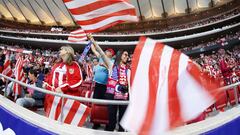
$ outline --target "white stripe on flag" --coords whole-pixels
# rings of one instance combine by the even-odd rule
[[[80,28],[74,31],[70,32],[70,34],[78,34],[85,33],[83,29]]]
[[[55,119],[56,111],[57,107],[61,100],[60,99],[62,98],[55,96],[54,95],[54,99],[50,110],[49,117],[49,118],[54,119]]]
[[[86,37],[86,34],[84,33],[70,33],[73,34],[69,36],[71,37]]]
[[[61,120],[61,116],[63,119],[62,118],[63,122],[66,118],[68,114],[69,113],[74,101],[75,100],[65,99],[67,100],[65,104],[65,106],[64,104],[62,111],[63,109],[62,115],[64,116],[59,115],[58,120],[58,121]]]
[[[197,82],[194,79],[186,70],[189,59],[184,55],[181,55],[180,60],[180,66],[182,70],[180,77],[179,75],[179,80],[177,84],[177,89],[179,97],[180,105],[182,109],[182,116],[187,122],[187,120],[191,120],[195,118],[202,113],[204,109],[205,109],[210,106],[209,105],[213,103],[214,101],[213,97],[207,93],[207,90],[203,90],[204,88]],[[190,97],[188,93],[192,93]],[[186,83],[187,81],[187,85]]]
[[[64,3],[66,4],[66,5],[69,9],[73,9],[79,7],[80,7],[93,3],[97,1],[98,0],[81,0],[81,2],[80,2],[77,0],[73,0],[69,2]]]
[[[122,16],[114,16],[99,22],[94,24],[86,25],[84,25],[80,26],[84,29],[89,30],[95,30],[95,29],[103,27],[107,24],[108,24],[121,20],[125,20],[132,21],[136,20],[137,17],[135,16],[128,15],[124,15]]]
[[[77,111],[76,114],[75,114],[73,119],[71,123],[73,125],[78,125],[82,118],[86,110],[87,106],[84,105],[80,103],[80,106],[79,106]]]
[[[161,58],[159,69],[159,81],[156,105],[156,109],[154,114],[158,114],[153,118],[153,126],[150,134],[151,134],[155,135],[168,129],[169,123],[168,101],[168,83],[169,79],[168,76],[170,63],[173,51],[173,49],[167,46],[164,46]]]
[[[131,116],[127,117],[131,119],[129,125],[124,125],[124,127],[130,127],[130,126],[137,131],[142,127],[140,127],[141,125],[140,124],[144,122],[144,120],[147,109],[149,94],[148,96],[149,91],[147,91],[149,88],[149,84],[148,79],[149,81],[148,70],[150,65],[150,61],[155,45],[156,42],[154,40],[148,39],[147,39],[141,54],[138,65],[143,65],[137,67],[136,75],[132,85],[131,89],[133,89],[130,99],[135,101],[137,102],[130,102],[129,107],[129,108],[125,113],[125,115],[129,114]],[[135,117],[133,111],[134,113],[136,109],[137,110],[142,113],[138,113],[138,117]],[[142,99],[141,100],[138,96],[142,97]],[[121,122],[124,123],[126,122]]]
[[[73,42],[82,42],[88,39],[86,38],[88,37],[80,38],[76,38],[70,37],[69,36],[68,41]]]
[[[128,5],[127,7],[125,3],[121,2],[122,3],[117,3],[107,6],[104,7],[99,9],[94,10],[90,12],[88,12],[84,14],[78,15],[74,15],[75,19],[78,21],[84,21],[92,19],[103,16],[109,14],[117,12],[123,10],[129,9]]]

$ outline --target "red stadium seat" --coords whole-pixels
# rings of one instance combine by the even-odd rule
[[[95,124],[108,124],[109,121],[108,116],[108,109],[106,105],[98,105],[94,104],[93,103],[90,117],[90,121]]]
[[[234,89],[229,89],[228,91],[227,89],[228,99],[228,100],[231,105],[235,105],[236,104],[234,92]],[[237,93],[238,98],[239,96],[238,91]]]
[[[81,96],[80,94],[81,97],[90,98],[92,97],[93,92],[87,89],[83,89],[81,92]],[[87,102],[83,103],[84,104],[88,106],[91,106],[91,103],[85,103]]]
[[[219,95],[220,98],[216,101],[215,106],[217,110],[224,111],[224,109],[227,105],[227,101],[228,103],[226,92],[222,92],[220,96]]]

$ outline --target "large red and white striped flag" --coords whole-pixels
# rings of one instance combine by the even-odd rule
[[[86,41],[87,40],[87,36],[83,29],[79,28],[81,29],[77,29],[77,30],[71,32],[68,38],[68,41],[71,42],[77,42]]]
[[[21,81],[23,82],[25,79],[23,69],[24,60],[23,59],[21,56],[19,56],[16,63],[15,67],[14,74],[16,80]],[[13,86],[13,95],[15,95],[15,97],[19,95],[21,95],[21,88],[22,88],[20,84],[16,83],[14,83]]]
[[[86,120],[87,116],[89,116],[90,112],[90,108],[85,105],[80,103],[79,101],[75,101],[70,99],[64,99],[63,105],[63,109],[61,109],[62,98],[60,97],[49,95],[48,100],[52,100],[51,104],[49,106],[51,107],[46,108],[46,116],[52,119],[60,121],[61,120],[65,123],[78,126],[83,126],[83,125]],[[61,110],[63,110],[62,117],[61,114]]]
[[[10,59],[10,55],[8,51],[6,54],[5,63],[4,61],[4,66],[2,74],[7,75],[5,76],[11,77],[13,74],[11,67]],[[5,80],[5,78],[2,79]]]
[[[207,76],[203,76],[197,65],[190,60],[188,56],[168,46],[148,38],[142,37],[135,50],[133,56],[131,76],[131,86],[130,103],[121,122],[122,126],[128,130],[140,134],[144,134],[158,135],[178,126],[182,125],[186,122],[195,118],[207,108],[214,103],[219,93],[215,89],[219,87],[218,83],[212,80]]]
[[[127,2],[126,0],[63,0],[66,6],[69,10],[75,19],[77,23],[78,24],[79,24],[86,33],[91,33],[101,31],[117,24],[120,23],[127,21],[131,21],[135,22],[138,21],[135,10],[135,7]]]

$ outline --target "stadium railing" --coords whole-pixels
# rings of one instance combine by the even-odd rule
[[[63,99],[66,98],[79,101],[82,102],[89,102],[99,104],[103,104],[122,105],[126,105],[130,103],[128,101],[124,101],[106,100],[96,99],[80,97],[73,96],[60,93],[58,93],[50,91],[44,89],[29,85],[11,78],[6,76],[2,74],[0,74],[0,77],[7,79],[8,81],[12,81],[26,87],[42,92],[46,94],[50,94],[56,96],[62,97]],[[170,131],[174,133],[174,132],[178,133],[181,132],[190,134],[188,128],[192,128],[192,125],[193,125],[194,128],[196,128],[196,125],[194,124],[200,125],[197,130],[192,131],[192,133],[202,133],[213,129],[213,127],[215,127],[220,126],[223,122],[223,120],[219,120],[219,121],[214,120],[215,124],[215,126],[211,125],[210,123],[209,127],[207,124],[206,128],[203,128],[202,125],[205,121],[204,121],[188,125],[182,127],[172,131]],[[218,90],[223,91],[229,90],[230,89],[234,89],[235,103],[236,101],[237,110],[235,109],[229,109],[232,110],[236,113],[230,113],[233,115],[232,117],[228,116],[224,118],[224,122],[229,122],[229,121],[234,119],[238,116],[240,116],[240,114],[235,112],[239,112],[238,109],[240,109],[238,105],[239,103],[238,91],[237,88],[240,84],[240,82],[237,82],[237,83],[226,86],[218,89]],[[107,132],[99,131],[95,130],[94,133],[101,132],[104,134],[108,134]],[[90,132],[93,133],[92,130],[86,130],[86,132]],[[212,118],[208,119],[206,120],[212,121]],[[120,133],[125,135],[130,133]],[[63,123],[60,119],[60,124],[64,124]],[[6,81],[6,87],[8,83]],[[218,117],[218,119],[223,117],[221,116],[222,117]],[[229,113],[228,111],[225,113]],[[61,114],[59,115],[62,115],[62,111]],[[80,129],[83,130],[83,128]],[[6,93],[6,88],[5,91]]]

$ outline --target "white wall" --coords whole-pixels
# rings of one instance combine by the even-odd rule
[[[175,14],[174,7],[173,3],[175,2],[172,0],[163,0],[164,4],[165,10],[168,14],[169,15]]]
[[[200,8],[204,8],[208,7],[208,5],[211,0],[197,0],[198,2],[198,7]]]
[[[187,9],[187,4],[186,0],[174,0],[175,4],[175,12],[178,13],[185,13],[185,9]]]

